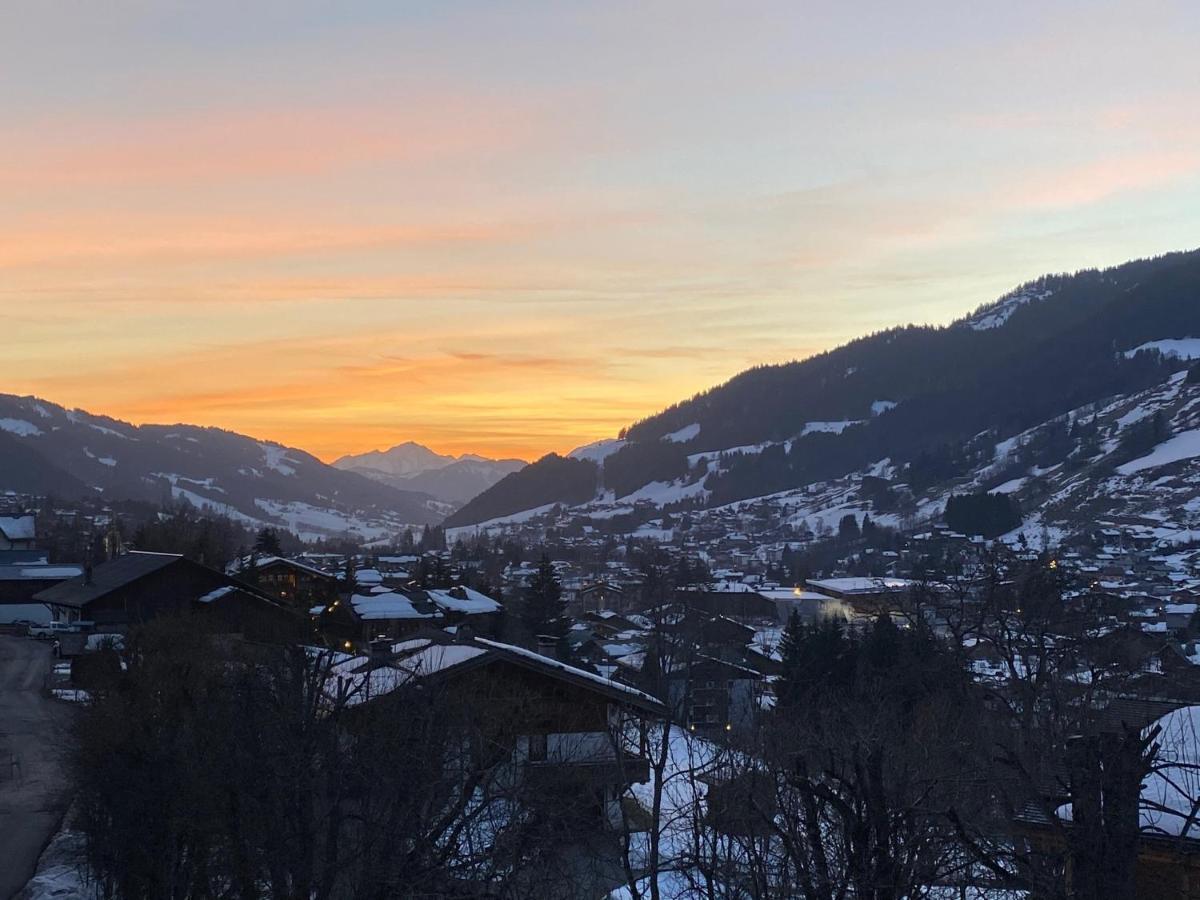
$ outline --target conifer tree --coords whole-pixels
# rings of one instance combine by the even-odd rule
[[[547,555],[543,554],[536,571],[525,593],[521,619],[534,635],[553,635],[561,638],[566,632],[565,605],[561,597],[562,592],[560,583],[552,563]]]

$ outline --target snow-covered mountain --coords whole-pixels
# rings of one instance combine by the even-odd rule
[[[573,469],[556,460],[538,461],[517,480],[505,480],[452,515],[446,523],[453,528],[528,517],[531,510],[570,502],[585,516],[590,509],[611,516],[645,504],[694,516],[739,505],[792,503],[800,516],[841,508],[843,493],[856,503],[861,480],[909,499],[904,512],[880,511],[916,522],[939,513],[948,494],[1003,487],[1029,510],[1043,507],[1050,527],[1065,489],[1071,499],[1060,511],[1064,530],[1079,510],[1092,510],[1106,491],[1118,497],[1148,489],[1139,473],[1119,468],[1134,462],[1131,448],[1138,447],[1167,466],[1191,467],[1191,409],[1185,403],[1158,411],[1168,420],[1160,434],[1123,439],[1128,423],[1110,421],[1105,409],[1149,403],[1163,392],[1189,400],[1194,390],[1184,373],[1200,352],[1200,250],[1133,262],[1114,268],[1038,278],[947,327],[909,326],[882,332],[800,362],[753,368],[715,388],[628,427],[620,440],[600,441],[572,451]],[[1146,509],[1152,513],[1171,498],[1154,486]],[[995,456],[1008,440],[1021,449],[1017,457]],[[538,467],[552,464],[554,471],[538,478]],[[590,489],[591,501],[570,500]],[[1054,465],[1072,473],[1054,475]]]
[[[448,503],[462,504],[486,490],[506,476],[525,467],[527,463],[518,459],[491,459],[473,454],[464,454],[458,457],[439,454],[420,444],[410,441],[383,451],[378,450],[356,455],[343,456],[332,463],[336,468],[356,472],[373,480],[402,489],[426,493]]]
[[[443,468],[457,461],[457,457],[439,454],[425,446],[411,441],[407,441],[385,450],[375,450],[360,454],[344,455],[331,464],[338,469],[359,471],[366,470],[377,474],[406,478],[428,471]]]
[[[348,533],[372,540],[397,535],[407,526],[439,522],[452,507],[425,493],[397,489],[329,466],[304,451],[226,431],[183,424],[140,426],[79,410],[69,410],[38,398],[0,395],[0,490],[68,498],[86,495],[115,500],[186,500],[197,507],[206,507],[254,526],[264,524],[286,528],[308,539]]]

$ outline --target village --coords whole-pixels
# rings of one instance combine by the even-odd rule
[[[712,755],[748,752],[795,688],[798,647],[832,627],[841,640],[870,642],[882,625],[927,634],[960,661],[983,694],[1012,699],[1049,670],[1072,690],[1065,708],[1098,724],[1097,741],[1144,729],[1200,703],[1200,549],[1161,544],[1148,522],[1102,521],[1067,547],[1014,546],[957,533],[939,522],[907,535],[851,517],[823,534],[795,535],[749,515],[682,529],[669,519],[617,536],[546,519],[492,535],[460,536],[450,547],[434,529],[387,547],[342,554],[313,549],[284,554],[273,531],[263,528],[255,547],[217,567],[177,554],[127,547],[114,518],[98,515],[74,518],[100,553],[77,561],[52,560],[39,545],[36,515],[15,510],[0,519],[0,620],[6,633],[42,643],[52,660],[43,688],[56,703],[85,706],[117,688],[131,660],[129,640],[157,622],[183,622],[188,630],[220,637],[221,654],[243,659],[241,648],[293,646],[326,660],[325,691],[339,707],[376,707],[420,684],[480,693],[515,710],[502,728],[509,783],[548,784],[572,797],[571,835],[653,830],[662,815],[645,793],[679,764],[674,742],[658,767],[646,737],[655,727],[702,742]],[[1200,874],[1200,844],[1191,840],[1197,797],[1128,812],[1143,825],[1136,861],[1142,882]],[[1070,857],[1072,842],[1062,837],[1061,793],[1043,786],[1044,797],[1008,823],[1047,854]],[[713,828],[743,835],[746,811],[727,796],[745,774],[730,773],[728,759],[703,778]],[[621,881],[619,842],[600,854],[591,843],[563,865],[574,886],[554,888],[563,896],[577,896],[582,858],[606,860],[584,878],[597,898]],[[1200,760],[1195,735],[1184,735],[1170,748],[1174,762]],[[981,889],[1003,883],[976,866],[956,878]]]

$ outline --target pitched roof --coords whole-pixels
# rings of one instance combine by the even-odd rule
[[[0,516],[0,531],[9,541],[24,540],[31,540],[35,538],[35,518],[32,514],[22,516]]]
[[[133,551],[94,567],[90,583],[85,583],[86,575],[74,577],[37,593],[33,598],[38,602],[64,606],[81,607],[113,591],[121,588],[183,559],[182,555]]]

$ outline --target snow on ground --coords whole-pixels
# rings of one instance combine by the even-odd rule
[[[190,490],[181,487],[176,484],[172,484],[171,490],[173,499],[185,499],[198,510],[209,509],[213,512],[257,528],[264,523],[257,519],[247,515],[229,504],[214,500]]]
[[[265,460],[268,467],[284,475],[294,475],[296,470],[293,466],[287,464],[288,458],[288,449],[278,444],[260,443],[260,447],[263,451]]]
[[[773,444],[767,443],[744,445],[718,450],[704,451],[687,456],[689,466],[694,466],[699,462],[717,460],[723,455],[751,455],[760,453]]]
[[[658,505],[663,505],[697,497],[706,498],[708,493],[704,488],[704,480],[691,484],[685,484],[678,480],[671,482],[655,481],[643,486],[633,493],[621,498],[622,504],[629,504],[644,500],[648,500]]]
[[[627,443],[621,439],[603,439],[576,448],[567,454],[568,458],[591,461],[599,465],[609,456],[618,451]]]
[[[1129,475],[1148,469],[1200,456],[1200,429],[1194,429],[1174,436],[1156,447],[1150,454],[1117,467],[1117,472],[1123,475]]]
[[[1050,291],[1044,289],[1033,288],[1015,292],[1001,299],[991,306],[983,310],[979,313],[965,320],[966,324],[975,331],[983,331],[996,328],[1005,324],[1018,308],[1030,302],[1043,299],[1049,295]]]
[[[97,880],[89,878],[85,864],[85,839],[81,832],[64,829],[55,835],[39,859],[35,875],[17,895],[18,900],[98,900],[102,895],[101,887]]]
[[[814,421],[806,423],[800,434],[802,436],[814,433],[829,433],[840,434],[847,428],[856,425],[861,424],[861,420],[844,420],[840,421]]]
[[[494,530],[501,531],[507,526],[517,524],[522,524],[549,512],[560,504],[550,503],[544,505],[504,516],[491,519],[476,524],[447,528],[445,533],[448,544],[452,544],[461,538],[466,539],[478,534],[487,534]]]
[[[116,430],[103,426],[92,423],[87,423],[89,427],[101,433],[127,440],[131,440],[130,436]]]
[[[1168,339],[1148,342],[1130,350],[1124,351],[1125,358],[1131,358],[1140,352],[1149,351],[1157,351],[1163,355],[1186,360],[1200,359],[1200,338],[1189,338],[1179,339]]]
[[[663,440],[675,443],[686,443],[694,439],[700,432],[701,425],[694,423],[664,436]]]
[[[877,416],[893,409],[898,405],[896,402],[887,400],[876,400],[871,405],[871,409],[872,415]]]
[[[987,493],[994,494],[1009,494],[1017,492],[1024,486],[1028,479],[1022,477],[1013,479],[998,486],[992,489]]]
[[[408,526],[403,523],[395,523],[377,519],[362,519],[350,514],[315,506],[299,501],[285,502],[256,498],[255,504],[275,519],[286,521],[288,529],[303,539],[311,541],[337,534],[352,533],[370,540],[399,535]]]
[[[31,422],[24,420],[12,418],[0,418],[0,430],[6,431],[21,437],[39,436],[43,434],[41,430]]]

